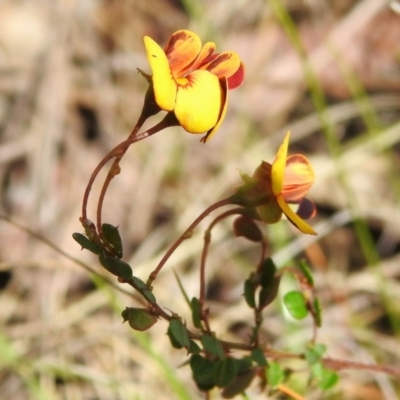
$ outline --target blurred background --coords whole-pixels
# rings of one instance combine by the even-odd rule
[[[103,156],[129,134],[139,115],[148,83],[137,73],[137,67],[150,73],[142,40],[147,34],[163,46],[174,31],[189,28],[205,41],[216,41],[218,51],[236,51],[247,66],[244,85],[230,93],[228,114],[219,132],[205,145],[199,142],[201,135],[190,135],[180,128],[171,128],[131,147],[121,163],[122,173],[112,181],[104,206],[103,220],[120,227],[125,249],[124,259],[132,265],[135,275],[145,280],[168,247],[204,208],[230,193],[240,182],[239,172],[251,174],[262,160],[272,162],[287,129],[292,131],[290,152],[307,154],[316,169],[316,182],[309,194],[319,211],[312,223],[319,237],[302,237],[285,221],[264,230],[270,241],[270,252],[278,266],[292,265],[304,257],[314,269],[317,291],[323,306],[323,325],[318,334],[318,342],[327,344],[329,357],[361,362],[400,365],[400,122],[400,3],[383,0],[228,0],[1,0],[0,5],[0,271],[0,399],[98,400],[119,399],[204,399],[193,383],[184,352],[172,349],[165,333],[168,325],[161,320],[146,334],[132,331],[119,315],[125,306],[138,306],[134,299],[96,281],[71,256],[104,274],[95,257],[79,248],[70,235],[82,231],[79,221],[82,196],[90,175]],[[208,298],[214,331],[227,340],[246,340],[253,316],[242,300],[242,285],[258,258],[258,248],[242,239],[234,239],[230,221],[215,230],[207,266]],[[161,305],[189,319],[191,315],[172,272],[176,271],[190,297],[197,295],[199,258],[203,232],[199,228],[193,238],[178,249],[156,281],[155,293]],[[341,382],[327,394],[307,384],[306,370],[289,384],[307,399],[399,399],[400,381],[382,373],[348,370],[340,372]],[[312,336],[311,320],[296,323],[283,312],[280,297],[266,311],[263,333],[267,344],[284,351],[300,352]],[[255,383],[248,392],[251,399],[287,398],[281,395],[268,396]],[[99,187],[93,186],[88,216],[93,218]],[[295,285],[290,279],[283,281],[280,296]],[[35,236],[6,221],[7,217],[33,231]],[[70,257],[42,242],[45,236]],[[145,126],[151,127],[161,118],[155,115]],[[220,398],[216,390],[211,397]]]

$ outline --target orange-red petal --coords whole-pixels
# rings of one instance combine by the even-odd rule
[[[287,158],[284,176],[284,182],[282,190],[282,194],[287,202],[292,202],[296,203],[301,201],[306,195],[314,181],[314,171],[312,166],[308,159],[304,155],[296,154]]]
[[[165,53],[168,59],[172,73],[175,78],[181,77],[191,64],[193,64],[197,58],[201,50],[201,39],[194,33],[187,30],[180,30],[172,34],[165,48]]]
[[[182,127],[190,133],[202,133],[208,131],[216,125],[220,117],[221,103],[221,87],[217,76],[205,70],[196,70],[185,78],[178,79],[178,87],[175,108],[175,114]]]
[[[282,211],[286,216],[298,229],[304,233],[308,234],[317,235],[317,234],[309,224],[308,224],[289,207],[282,195],[275,196],[279,206]]]
[[[236,88],[240,86],[243,82],[245,74],[245,67],[243,63],[244,62],[241,62],[239,68],[232,76],[228,77],[228,88],[231,90]]]
[[[201,66],[202,69],[206,69],[220,78],[228,78],[236,73],[236,71],[240,68],[241,62],[239,57],[236,53],[230,52],[223,52],[225,53],[220,53],[215,56],[212,61]]]
[[[153,73],[152,80],[155,98],[157,105],[162,109],[166,111],[170,111],[174,110],[177,89],[177,85],[172,75],[168,60],[162,48],[152,39],[148,36],[144,37],[144,42],[149,63]]]

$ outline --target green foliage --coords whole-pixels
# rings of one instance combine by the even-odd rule
[[[123,249],[121,237],[118,228],[110,224],[106,223],[105,222],[102,226],[102,230],[104,238],[107,242],[111,246],[115,253],[118,258],[122,258],[123,254]]]
[[[233,227],[234,233],[236,237],[243,237],[253,242],[261,242],[263,239],[263,235],[260,229],[256,224],[253,219],[243,216],[241,216],[235,219]]]
[[[314,286],[314,281],[310,267],[308,265],[305,260],[301,260],[299,263],[299,267],[301,271],[307,280],[308,284],[312,287]]]
[[[157,318],[148,311],[148,310],[140,308],[133,308],[127,307],[121,314],[125,323],[127,320],[129,324],[134,330],[141,331],[145,331],[152,327],[157,321]]]
[[[298,291],[291,291],[284,296],[283,300],[286,307],[292,317],[299,320],[303,319],[308,315],[308,311],[303,293]]]
[[[231,383],[226,386],[222,392],[222,398],[230,399],[244,392],[248,388],[255,376],[256,372],[254,369],[252,369],[238,374]]]
[[[80,233],[73,233],[72,237],[77,243],[81,245],[82,248],[88,250],[93,253],[97,255],[101,255],[103,251],[102,247],[90,240],[84,235]]]
[[[315,298],[313,302],[314,310],[315,314],[314,317],[317,327],[321,327],[322,325],[322,311],[319,299],[317,298]]]
[[[258,347],[256,348],[254,348],[251,352],[251,359],[259,365],[259,366],[266,367],[268,364],[263,351]]]
[[[323,390],[327,390],[331,388],[337,384],[339,380],[339,377],[337,373],[324,367],[320,362],[312,364],[311,369],[312,373],[319,387]]]
[[[169,323],[168,334],[172,343],[178,344],[179,348],[183,347],[188,348],[190,347],[190,341],[187,329],[185,325],[178,319],[172,318]],[[178,346],[173,346],[176,347]]]
[[[136,289],[140,291],[148,302],[152,303],[156,303],[156,299],[154,295],[147,285],[140,278],[133,276],[132,276],[130,280],[131,280]]]
[[[213,361],[202,356],[198,354],[193,354],[190,359],[190,366],[192,371],[192,375],[195,382],[200,390],[207,391],[211,389],[215,386],[214,377],[214,366],[216,365],[216,361]]]
[[[107,255],[103,253],[99,255],[99,260],[102,266],[108,271],[114,275],[126,281],[132,278],[132,270],[129,264],[128,264],[123,261]]]
[[[201,341],[202,344],[204,349],[205,350],[212,355],[219,358],[223,358],[225,357],[225,353],[218,339],[211,335],[206,334],[202,336]]]
[[[266,372],[266,378],[267,382],[270,387],[275,387],[279,385],[279,384],[283,382],[285,376],[282,368],[281,365],[275,362],[271,361],[268,365],[265,370]]]
[[[226,386],[232,382],[236,376],[239,367],[238,360],[230,357],[227,357],[223,359],[218,361],[215,363],[213,371],[215,385],[222,388]]]
[[[305,358],[310,365],[311,365],[319,361],[326,351],[327,347],[323,344],[317,344],[313,345],[310,345],[305,351]]]
[[[195,297],[193,297],[191,301],[192,319],[193,323],[196,328],[200,329],[202,328],[201,319],[201,308],[199,300]]]
[[[256,287],[254,281],[254,280],[251,275],[250,278],[246,279],[244,283],[244,297],[247,304],[250,308],[254,308],[256,307],[255,298],[255,291]]]

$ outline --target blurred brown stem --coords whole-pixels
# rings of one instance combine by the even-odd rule
[[[200,222],[212,212],[221,207],[227,205],[231,204],[231,201],[228,197],[215,203],[209,207],[198,216],[193,222],[185,231],[173,244],[168,250],[163,257],[155,269],[151,273],[148,278],[147,285],[150,286],[155,279],[162,268],[170,257],[183,241],[190,238],[193,234],[193,230],[197,227]]]

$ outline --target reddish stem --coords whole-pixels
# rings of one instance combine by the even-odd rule
[[[156,278],[158,274],[165,264],[170,257],[183,241],[190,238],[192,235],[194,230],[202,220],[210,214],[210,213],[223,206],[231,204],[231,200],[228,198],[219,201],[213,204],[200,214],[186,230],[173,244],[164,255],[163,257],[155,269],[149,276],[147,284],[149,287]]]

